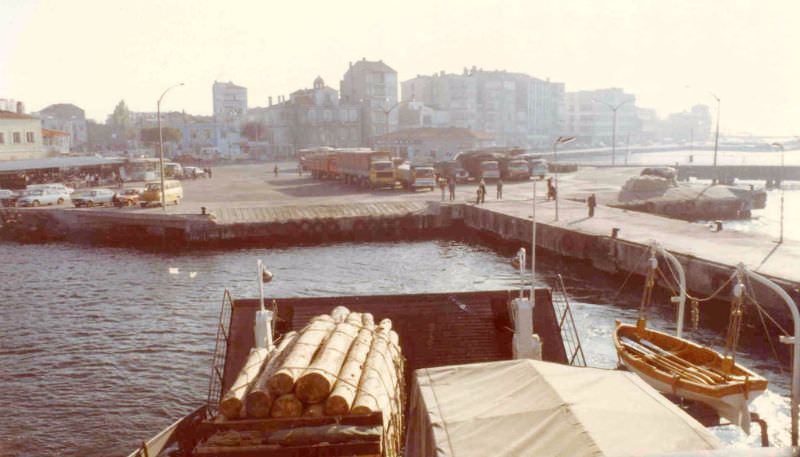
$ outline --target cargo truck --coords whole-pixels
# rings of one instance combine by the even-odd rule
[[[405,162],[397,167],[397,177],[404,188],[414,190],[421,188],[428,188],[432,191],[436,185],[433,166],[428,164],[413,164]]]
[[[456,159],[469,174],[470,178],[481,179],[495,180],[500,178],[500,170],[498,161],[492,153],[482,153],[463,153],[458,155]]]
[[[531,176],[527,160],[511,157],[500,157],[498,160],[502,178],[510,181],[513,180],[528,180]]]
[[[361,148],[352,149],[338,149],[335,154],[337,171],[342,180],[346,183],[371,188],[394,187],[396,178],[394,165],[390,153]]]

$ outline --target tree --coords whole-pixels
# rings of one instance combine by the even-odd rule
[[[266,124],[262,122],[247,122],[243,127],[241,133],[250,141],[265,141],[268,137],[268,128]]]
[[[117,142],[124,142],[128,140],[133,139],[135,135],[132,123],[130,112],[123,99],[116,106],[112,114],[108,116],[107,124],[111,131],[112,135]]]
[[[151,128],[143,128],[140,133],[140,139],[143,143],[150,144],[158,144],[159,140],[159,130],[156,126]],[[162,137],[164,142],[179,142],[183,135],[179,129],[171,127],[162,127]]]

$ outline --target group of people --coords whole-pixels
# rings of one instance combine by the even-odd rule
[[[455,197],[456,181],[454,176],[449,176],[446,178],[442,177],[438,178],[438,184],[441,190],[441,197],[442,201],[445,201],[445,189],[447,188],[449,192],[449,201],[454,201]]]
[[[485,203],[486,189],[486,182],[482,177],[478,185],[476,192],[477,193],[476,204]],[[503,188],[504,184],[501,178],[496,181],[496,200],[503,200]]]

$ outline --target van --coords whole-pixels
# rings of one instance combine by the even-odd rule
[[[140,207],[146,207],[152,205],[160,205],[161,201],[161,183],[158,181],[147,183],[145,189],[140,198]],[[166,203],[172,203],[178,205],[183,198],[183,189],[180,181],[174,180],[165,180],[164,185],[165,191],[165,195],[164,199]]]
[[[40,190],[47,189],[52,190],[68,195],[74,192],[74,188],[72,188],[60,183],[50,183],[48,184],[35,184],[26,186],[26,191],[35,190]]]

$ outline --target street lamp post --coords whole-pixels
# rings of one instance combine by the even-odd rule
[[[559,136],[553,144],[554,161],[556,162],[555,174],[555,182],[554,186],[556,190],[555,195],[555,221],[559,220],[559,203],[558,197],[560,190],[558,187],[558,174],[559,176],[558,161],[557,146],[560,144],[567,144],[574,141],[577,138],[573,136]]]
[[[388,136],[389,130],[389,116],[392,111],[402,103],[402,101],[399,101],[389,108],[383,108],[383,111],[385,115],[385,130],[384,134]],[[386,106],[388,106],[389,99],[385,98]],[[388,142],[388,138],[387,136],[387,140]]]
[[[716,128],[715,137],[713,159],[713,174],[712,185],[716,184],[718,180],[717,169],[718,142],[719,136],[720,109],[721,102],[719,97],[713,93],[710,94],[714,97],[717,102]]]
[[[784,234],[784,189],[783,185],[784,173],[784,144],[776,142],[771,146],[778,148],[781,154],[780,157],[780,166],[779,183],[781,192],[780,205],[780,232],[778,244],[783,244]]]
[[[602,104],[610,108],[613,114],[612,119],[612,166],[616,165],[615,164],[616,124],[617,110],[624,105],[631,102],[633,100],[627,100],[615,105],[610,104],[606,102],[599,100],[593,99],[594,102]]]
[[[157,117],[159,137],[159,157],[160,177],[161,201],[162,211],[166,211],[165,190],[165,181],[164,162],[163,143],[162,130],[160,112],[160,107],[162,100],[168,91],[176,87],[185,85],[183,82],[169,87],[162,93],[157,102]]]

